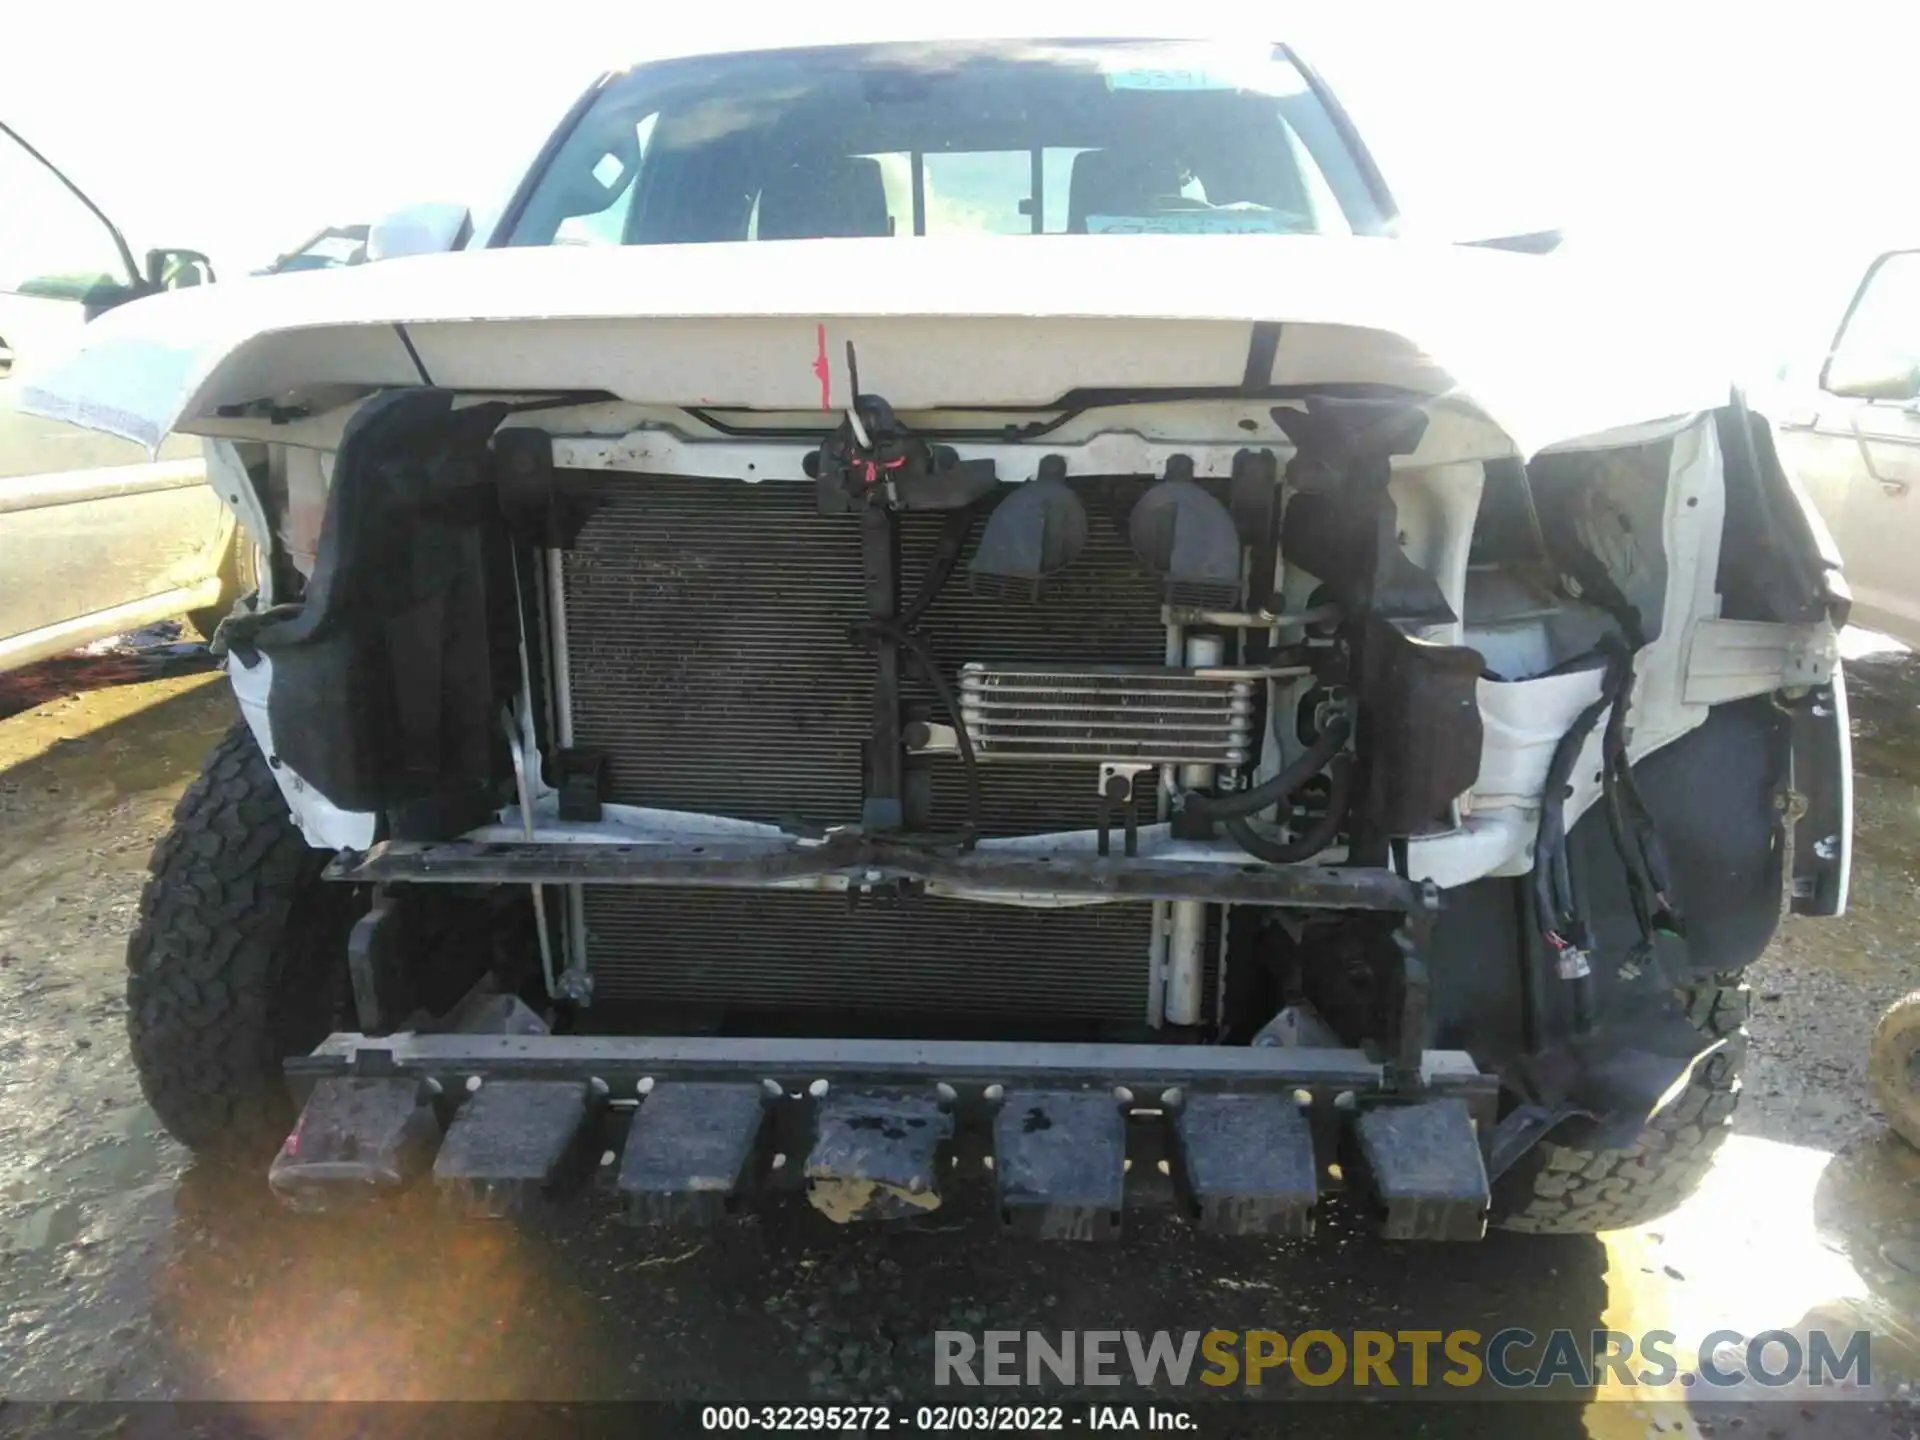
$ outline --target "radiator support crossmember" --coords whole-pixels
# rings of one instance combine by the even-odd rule
[[[647,885],[759,889],[806,881],[844,882],[851,888],[879,887],[901,881],[939,884],[972,893],[1042,894],[1066,900],[1175,900],[1361,910],[1409,914],[1430,912],[1439,906],[1438,890],[1381,868],[1266,864],[983,849],[966,853],[928,850],[865,837],[836,836],[820,842],[766,840],[631,844],[591,843],[382,842],[365,853],[343,852],[327,867],[326,878],[353,882]]]

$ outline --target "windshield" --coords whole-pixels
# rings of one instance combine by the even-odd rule
[[[836,237],[908,238],[925,235],[1095,233],[1380,233],[1387,219],[1342,131],[1282,48],[1174,42],[1002,42],[850,47],[714,56],[642,66],[609,82],[539,175],[505,242],[512,245],[688,243]]]

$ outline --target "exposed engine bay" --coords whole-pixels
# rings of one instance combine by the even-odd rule
[[[1340,1146],[1358,1144],[1396,1234],[1475,1237],[1484,1229],[1490,1184],[1559,1125],[1624,1144],[1722,1048],[1687,1012],[1688,987],[1747,965],[1774,933],[1783,888],[1801,913],[1834,914],[1846,900],[1846,733],[1834,635],[1845,597],[1759,419],[1740,399],[1526,450],[1470,396],[1406,378],[1427,363],[1326,328],[1240,326],[1247,373],[1333,363],[1399,380],[1082,390],[1066,379],[1098,340],[1088,322],[1050,322],[1015,381],[1048,401],[932,405],[940,366],[915,362],[901,407],[852,337],[832,359],[846,403],[804,410],[783,371],[760,405],[629,402],[607,392],[426,384],[546,345],[549,331],[496,351],[413,332],[421,383],[229,401],[249,371],[229,365],[183,401],[268,559],[260,596],[217,635],[243,713],[297,824],[369,906],[346,945],[356,1028],[287,1063],[321,1108],[388,1074],[400,1125],[414,1078],[452,1089],[495,1080],[648,1097],[630,1190],[669,1211],[745,1185],[762,1113],[835,1184],[880,1162],[819,1159],[885,1111],[993,1131],[1003,1207],[1056,1234],[1111,1233],[1124,1148],[1111,1109],[1172,1130],[1190,1190],[1215,1196],[1222,1227],[1298,1231]],[[1034,1153],[1008,1127],[1016,1093],[1099,1193],[1074,1200]],[[727,1177],[689,1173],[686,1133],[736,1104]],[[947,335],[943,356],[1004,354],[989,332],[867,320],[858,335]],[[474,993],[513,997],[536,1030],[471,1034]],[[653,383],[699,398],[730,383],[691,349]],[[925,1146],[902,1153],[894,1199],[932,1181]],[[1266,1171],[1195,1179],[1213,1160],[1259,1154]],[[1422,1190],[1421,1155],[1446,1134],[1447,1173]]]
[[[1553,972],[1575,984],[1596,940],[1567,868],[1567,832],[1589,806],[1604,809],[1644,951],[1685,929],[1671,863],[1630,761],[1700,725],[1713,704],[1829,673],[1829,626],[1686,619],[1714,585],[1723,457],[1713,417],[1670,423],[1630,445],[1517,461],[1463,458],[1495,437],[1405,399],[1308,395],[1286,404],[1211,404],[1199,413],[1258,444],[1123,440],[1158,473],[1101,473],[1125,407],[1040,439],[984,443],[980,426],[917,429],[865,391],[829,434],[701,414],[611,437],[565,433],[565,418],[416,392],[370,401],[344,434],[304,606],[237,618],[227,637],[237,686],[284,764],[335,807],[333,845],[376,854],[338,867],[360,880],[418,882],[459,841],[515,851],[460,862],[466,879],[535,883],[546,991],[612,1022],[657,1031],[1122,1037],[1160,1032],[1246,1043],[1289,1007],[1387,1051],[1433,1019],[1405,1015],[1408,917],[1431,929],[1440,890],[1516,876]],[[405,513],[371,545],[332,544],[358,486],[368,514]],[[435,435],[425,490],[365,453],[416,447]],[[601,845],[634,883],[570,883]],[[1302,955],[1330,942],[1343,952],[1337,984]]]
[[[1043,458],[1030,484],[1001,483],[990,460],[965,462],[906,433],[883,401],[871,397],[808,462],[814,483],[744,487],[698,479],[615,480],[573,493],[589,514],[553,569],[567,639],[566,766],[590,767],[600,787],[594,801],[758,822],[798,837],[854,832],[966,853],[994,839],[1131,857],[1228,833],[1202,814],[1223,787],[1246,817],[1298,796],[1289,816],[1298,839],[1259,841],[1239,812],[1230,823],[1249,838],[1308,860],[1329,849],[1347,820],[1351,765],[1331,755],[1351,727],[1337,698],[1347,656],[1331,639],[1337,604],[1275,617],[1280,479],[1271,452],[1244,451],[1225,480],[1196,481],[1190,457],[1172,456],[1164,477],[1067,476],[1062,458]],[[951,902],[916,922],[926,886],[908,879],[854,888],[852,908],[836,896],[786,897],[763,929],[748,897],[677,891],[592,891],[585,901],[597,995],[657,1002],[713,999],[713,970],[666,960],[646,937],[687,922],[730,929],[753,1000],[774,1009],[907,1010],[937,972],[942,1009],[958,1016],[1041,1015],[1119,1025],[1217,1025],[1222,921],[1193,899],[1092,909]],[[1473,665],[1451,701],[1468,765],[1479,742]],[[1254,770],[1268,751],[1292,760],[1255,805]],[[641,636],[684,634],[685,649]],[[1254,744],[1269,714],[1276,742]]]

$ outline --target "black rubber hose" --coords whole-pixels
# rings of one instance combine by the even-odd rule
[[[1351,796],[1353,764],[1347,756],[1335,758],[1329,773],[1330,786],[1325,813],[1304,832],[1290,840],[1281,841],[1261,833],[1247,817],[1231,816],[1224,821],[1227,832],[1245,851],[1259,859],[1276,864],[1291,864],[1309,860],[1332,845],[1346,816]]]
[[[1250,789],[1215,797],[1190,792],[1185,798],[1185,806],[1202,819],[1219,820],[1250,816],[1279,803],[1327,767],[1344,746],[1352,731],[1352,723],[1346,715],[1331,718],[1321,734],[1309,748],[1269,779]]]
[[[888,622],[881,628],[894,639],[917,664],[952,723],[957,747],[962,762],[967,798],[967,821],[961,844],[961,849],[971,851],[977,840],[981,823],[982,808],[978,760],[959,701],[928,648],[917,633]]]

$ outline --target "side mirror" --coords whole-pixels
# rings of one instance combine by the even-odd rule
[[[210,258],[202,252],[188,249],[163,248],[147,250],[145,258],[145,278],[148,286],[156,291],[191,287],[213,282],[216,278]]]
[[[1821,388],[1834,396],[1874,401],[1906,402],[1920,399],[1920,360],[1916,357],[1841,351],[1829,357],[1821,378]]]
[[[446,253],[464,247],[473,232],[471,214],[468,206],[446,202],[428,202],[405,207],[390,213],[370,226],[366,243],[366,261],[371,262],[411,255]]]

